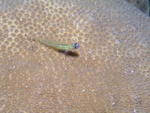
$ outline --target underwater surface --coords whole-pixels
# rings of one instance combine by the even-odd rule
[[[146,113],[150,112],[150,19],[148,16],[148,8],[141,11],[125,0],[58,0],[0,0],[0,112],[29,113],[35,113],[39,112],[44,113],[98,113]],[[42,39],[51,44],[49,47],[44,44],[40,43],[36,40],[37,38]],[[58,47],[64,50],[64,48],[72,48],[67,51],[58,51]],[[75,43],[80,44],[80,49],[78,45],[77,49],[72,49]]]
[[[150,16],[150,0],[127,0],[129,3],[136,7],[149,16]]]

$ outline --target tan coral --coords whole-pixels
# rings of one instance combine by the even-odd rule
[[[19,2],[23,5],[16,5],[16,8],[10,7],[11,10],[1,10],[0,15],[0,53],[0,81],[1,95],[0,99],[1,103],[0,108],[1,112],[53,112],[61,112],[66,113],[71,112],[81,112],[90,113],[105,112],[109,113],[114,112],[147,112],[150,110],[149,89],[149,61],[149,40],[148,36],[149,32],[147,27],[145,26],[150,24],[150,19],[138,12],[134,11],[127,3],[119,0],[111,1],[94,0],[90,1],[85,0],[81,1],[71,0],[46,0],[35,0],[25,3]],[[78,42],[81,44],[81,48],[67,56],[32,40],[37,37],[59,42]],[[140,19],[138,15],[142,15]]]

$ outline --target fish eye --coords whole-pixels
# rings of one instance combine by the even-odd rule
[[[74,43],[74,48],[77,49],[80,47],[79,43]]]

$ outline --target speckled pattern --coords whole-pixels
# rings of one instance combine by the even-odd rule
[[[150,53],[150,31],[149,33],[150,19],[123,0],[96,0],[31,0],[33,1],[18,2],[12,6],[3,3],[0,13],[0,112],[3,113],[113,113],[139,113],[144,112],[148,113],[150,110]],[[43,45],[33,40],[37,37],[58,42],[70,43],[75,42],[80,43],[81,48],[66,55],[64,53],[56,51]]]
[[[149,16],[150,16],[150,0],[125,0],[127,1],[136,7]]]

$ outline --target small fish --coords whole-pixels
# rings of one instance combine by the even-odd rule
[[[35,40],[45,45],[54,49],[65,51],[69,51],[74,49],[78,49],[80,47],[79,43],[66,44],[54,42],[45,40],[46,39],[36,38]]]

